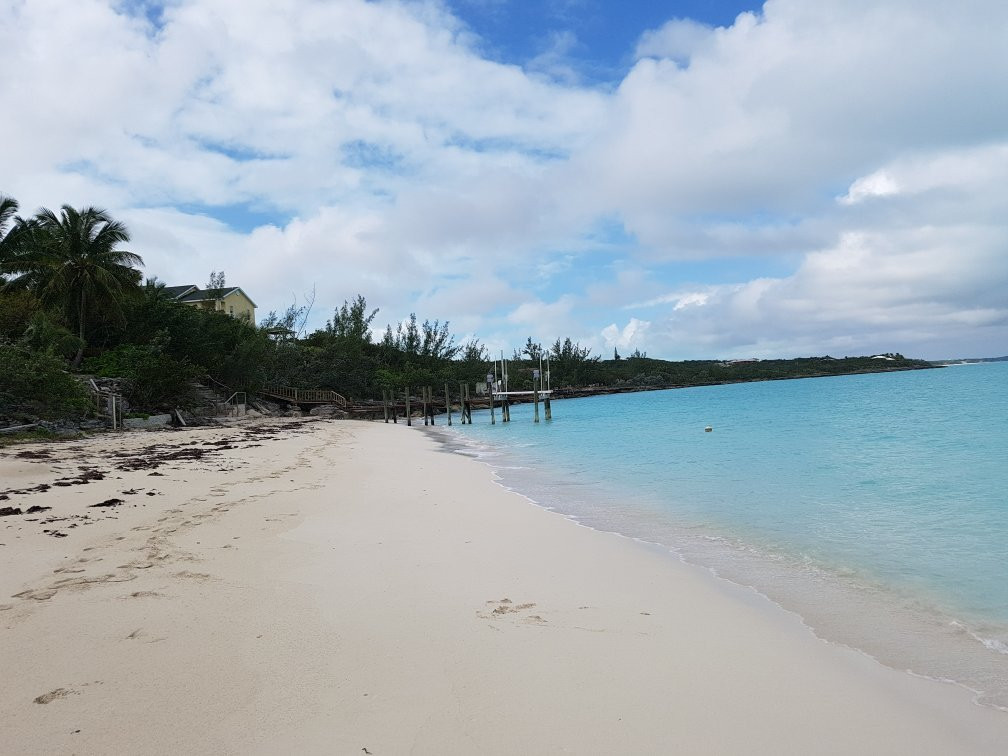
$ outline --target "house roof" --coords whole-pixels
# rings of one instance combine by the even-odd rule
[[[258,307],[240,287],[227,287],[223,289],[201,290],[194,286],[189,290],[184,287],[166,287],[166,290],[171,289],[185,290],[175,298],[182,302],[195,302],[209,300],[216,300],[223,299],[235,292],[240,292],[251,303],[253,307]]]
[[[165,286],[163,290],[166,295],[173,299],[178,299],[192,291],[198,288],[194,285],[180,285],[178,286]]]

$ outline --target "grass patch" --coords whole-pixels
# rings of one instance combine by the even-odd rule
[[[24,444],[43,442],[59,442],[76,440],[84,436],[83,432],[77,432],[71,435],[66,432],[57,432],[44,428],[35,428],[9,433],[0,433],[0,448],[4,448]]]

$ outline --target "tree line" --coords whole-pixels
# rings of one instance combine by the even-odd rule
[[[258,325],[173,301],[156,277],[142,278],[143,257],[127,249],[131,237],[125,226],[100,208],[63,206],[56,212],[43,207],[32,216],[20,217],[16,200],[0,195],[0,400],[0,416],[59,415],[87,406],[87,396],[70,374],[120,377],[132,405],[147,409],[184,405],[192,399],[195,382],[254,393],[271,383],[306,388],[331,388],[356,400],[379,398],[383,390],[484,380],[490,359],[486,346],[474,339],[459,344],[447,320],[420,320],[413,313],[406,322],[388,326],[377,340],[371,328],[379,312],[360,295],[336,308],[323,327],[305,333],[309,307],[293,305],[283,313],[269,312]],[[587,359],[588,352],[567,340],[563,360]],[[206,289],[223,289],[227,283],[223,271],[212,271]]]
[[[190,404],[197,382],[232,391],[256,392],[269,385],[333,389],[354,400],[378,399],[386,390],[483,382],[493,363],[486,347],[475,338],[459,344],[448,321],[410,318],[375,335],[372,327],[379,313],[361,294],[335,308],[324,326],[308,333],[306,326],[314,301],[267,314],[258,325],[174,301],[154,275],[143,281],[141,256],[124,248],[131,241],[127,228],[101,208],[62,206],[58,212],[43,208],[30,217],[20,217],[16,200],[0,195],[0,421],[31,417],[61,417],[86,412],[91,403],[80,378],[85,375],[118,377],[132,406],[150,411]],[[897,355],[895,360],[813,358],[726,363],[717,361],[672,362],[650,358],[640,351],[606,360],[570,338],[558,338],[545,348],[530,336],[522,349],[513,351],[509,374],[511,389],[530,389],[541,358],[549,357],[553,388],[641,389],[897,369],[926,365]],[[225,289],[224,271],[212,271],[206,289]]]

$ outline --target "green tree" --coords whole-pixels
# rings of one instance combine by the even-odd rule
[[[0,288],[6,280],[4,274],[8,272],[7,267],[7,260],[13,252],[13,243],[15,239],[13,230],[18,227],[19,219],[15,215],[19,205],[17,201],[10,197],[0,194]]]
[[[19,206],[18,202],[13,198],[0,194],[0,245],[4,244],[8,231],[8,227],[12,224],[15,219],[15,214]]]
[[[29,289],[43,304],[61,307],[67,314],[68,320],[76,326],[81,343],[72,363],[75,368],[80,364],[86,344],[86,325],[90,308],[103,317],[112,315],[121,319],[126,299],[139,288],[141,274],[135,267],[144,264],[140,256],[118,246],[129,241],[128,231],[122,223],[114,220],[103,210],[89,206],[80,211],[65,204],[58,215],[44,207],[29,221],[20,221],[12,232],[17,234],[17,244],[5,255],[4,270],[16,276],[3,285],[8,290]]]
[[[448,320],[442,323],[436,319],[432,324],[429,320],[425,320],[422,326],[422,341],[419,354],[437,359],[451,360],[461,351],[461,347],[455,344],[454,336],[450,334]]]
[[[490,361],[490,356],[486,346],[480,343],[477,339],[473,338],[462,346],[461,361],[468,363],[481,363]]]
[[[536,361],[544,354],[540,344],[533,342],[532,338],[528,336],[526,344],[521,353],[527,355],[529,360]]]
[[[226,279],[225,272],[222,270],[218,272],[216,270],[212,270],[205,288],[209,292],[211,292],[213,297],[220,297],[226,287]]]
[[[52,419],[87,416],[91,412],[92,402],[81,384],[66,372],[66,363],[59,358],[36,352],[17,346],[0,344],[0,418],[15,422],[32,420],[37,418]]]
[[[338,338],[344,338],[364,342],[370,342],[371,336],[371,330],[370,325],[380,310],[376,308],[368,314],[366,299],[359,293],[352,303],[345,300],[341,308],[336,311],[332,320],[326,323],[326,331]]]

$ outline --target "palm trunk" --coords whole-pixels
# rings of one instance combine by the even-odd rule
[[[85,344],[84,335],[85,295],[82,290],[80,297],[78,311],[79,327],[78,332],[80,343],[78,350],[71,364],[71,369],[78,369],[82,360]]]

